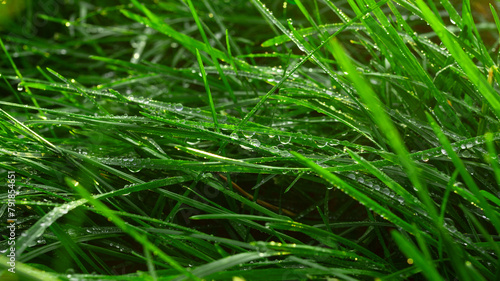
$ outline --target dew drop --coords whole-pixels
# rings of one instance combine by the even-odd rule
[[[383,188],[381,191],[382,193],[388,196],[389,196],[390,192],[391,191],[387,188]]]
[[[272,146],[270,149],[271,152],[275,153],[279,152],[279,148],[276,146]]]
[[[200,139],[198,138],[194,140],[190,139],[186,140],[186,143],[190,145],[196,145],[200,143]]]
[[[280,155],[283,157],[290,157],[291,155],[292,154],[287,151],[283,150],[284,151],[280,151]]]
[[[291,140],[291,137],[289,136],[279,136],[279,141],[283,144],[289,144]]]
[[[321,141],[323,140],[319,141],[316,142],[318,147],[321,148],[322,148],[328,145],[328,142],[326,141]]]
[[[472,156],[469,150],[465,150],[462,154],[463,157],[466,158],[470,158]]]
[[[182,111],[183,109],[183,105],[179,103],[178,103],[174,105],[174,109],[177,111]]]
[[[260,147],[260,143],[261,144],[259,140],[255,139],[251,139],[250,142],[250,144],[256,147]]]
[[[60,211],[62,214],[67,214],[68,212],[68,208],[69,207],[65,206],[61,208]]]
[[[141,171],[142,169],[143,168],[135,167],[128,167],[128,170],[133,173],[137,173]]]
[[[255,136],[255,132],[253,131],[243,131],[243,135],[247,138],[251,138],[254,134]]]

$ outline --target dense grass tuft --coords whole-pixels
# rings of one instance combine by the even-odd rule
[[[185,1],[7,1],[0,2],[0,85],[3,95],[0,105],[0,176],[6,187],[1,195],[0,280],[333,280],[500,280],[500,161],[500,102],[498,56],[500,23],[495,6],[483,2],[382,0]],[[15,218],[16,274],[9,273],[10,220]]]

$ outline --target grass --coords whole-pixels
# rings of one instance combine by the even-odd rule
[[[15,173],[15,208],[8,191],[0,193],[1,236],[0,275],[2,280],[455,280],[500,280],[500,180],[499,143],[500,138],[499,43],[500,24],[495,5],[479,2],[405,0],[289,1],[92,1],[6,1],[0,2],[0,58],[1,90],[5,96],[0,102],[0,173],[8,188],[8,176]],[[9,228],[3,222],[16,217],[16,274],[8,272]]]

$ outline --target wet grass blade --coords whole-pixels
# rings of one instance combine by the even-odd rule
[[[188,277],[193,279],[198,280],[193,274],[189,272],[176,261],[165,253],[152,243],[148,241],[145,235],[137,231],[134,227],[127,223],[109,209],[108,207],[98,200],[93,198],[89,192],[82,187],[81,187],[79,183],[71,179],[66,178],[67,184],[76,190],[84,199],[80,200],[86,200],[90,203],[100,212],[111,219],[112,222],[119,227],[126,233],[130,235],[135,239],[157,255],[163,260],[177,270]]]
[[[466,74],[468,78],[477,88],[484,97],[490,104],[496,113],[498,119],[500,116],[500,99],[498,95],[487,81],[484,74],[482,74],[463,50],[462,48],[449,32],[430,10],[423,0],[417,0],[416,3],[422,11],[422,13],[425,19],[431,26],[447,48]]]
[[[215,130],[216,132],[220,132],[218,123],[217,119],[217,115],[214,103],[210,89],[210,87],[208,83],[206,74],[202,59],[198,49],[196,49],[196,54],[200,70],[208,97],[210,107],[214,124]]]
[[[415,262],[416,266],[420,268],[424,276],[425,276],[430,280],[445,280],[439,273],[434,266],[432,261],[430,261],[417,249],[415,245],[405,239],[400,233],[394,231],[391,232],[392,236],[396,241],[396,242],[400,248],[405,254],[408,258],[408,261]]]

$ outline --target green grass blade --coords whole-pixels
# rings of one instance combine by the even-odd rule
[[[477,201],[472,203],[478,204],[479,207],[483,209],[486,214],[498,233],[500,233],[500,221],[498,218],[498,213],[494,211],[482,195],[479,188],[461,160],[453,149],[449,141],[443,133],[439,127],[429,114],[427,114],[430,123],[433,128],[435,133],[439,139],[451,160],[455,166],[459,171],[466,184],[474,195]]]
[[[210,89],[210,87],[208,83],[205,70],[201,56],[197,48],[196,50],[196,54],[198,62],[202,76],[206,91],[208,96],[210,108],[211,109],[215,130],[216,132],[220,132],[217,117],[217,115],[214,103]]]
[[[411,259],[421,270],[423,275],[429,280],[445,280],[439,273],[434,265],[432,261],[428,260],[412,243],[408,241],[399,233],[395,231],[390,232],[403,253],[407,256],[409,260]]]
[[[192,273],[188,271],[172,258],[166,254],[160,249],[152,243],[147,240],[146,236],[138,232],[134,227],[127,223],[109,209],[108,207],[98,200],[93,198],[91,194],[86,190],[77,182],[71,179],[66,178],[67,184],[76,190],[84,199],[80,200],[86,200],[93,205],[100,212],[111,219],[114,224],[130,235],[135,239],[157,255],[175,269],[186,276],[195,280],[199,280]]]
[[[427,207],[427,211],[430,213],[431,217],[437,217],[437,212],[434,205],[429,197],[425,186],[419,179],[417,170],[409,157],[408,152],[397,130],[388,116],[385,112],[384,107],[371,88],[365,80],[363,79],[349,59],[346,53],[337,41],[333,40],[332,43],[334,54],[342,68],[347,72],[353,84],[372,113],[374,121],[385,135],[387,140],[398,156],[400,162],[407,172],[410,179],[417,191],[421,199]]]
[[[7,273],[6,269],[10,268],[9,264],[10,260],[6,256],[0,255],[0,266],[6,270],[2,273],[0,273],[1,278],[7,280],[15,280],[18,278],[23,278],[23,280],[32,281],[59,281],[62,280],[54,274],[43,270],[38,269],[29,265],[17,261],[15,267],[15,273]]]
[[[379,204],[344,181],[335,175],[329,172],[324,168],[318,165],[312,161],[301,155],[297,153],[293,152],[291,153],[300,160],[300,161],[313,170],[336,187],[357,200],[368,208],[372,210],[376,213],[382,216],[388,220],[394,223],[400,227],[411,233],[413,231],[413,227],[409,224],[394,214],[389,210],[385,208]]]
[[[476,86],[479,91],[490,104],[494,110],[498,119],[500,116],[500,98],[498,95],[487,81],[484,74],[479,71],[477,67],[462,49],[454,37],[443,25],[432,12],[424,2],[423,0],[417,0],[416,3],[422,11],[425,20],[428,21],[431,26],[447,48],[466,74],[471,82]]]

